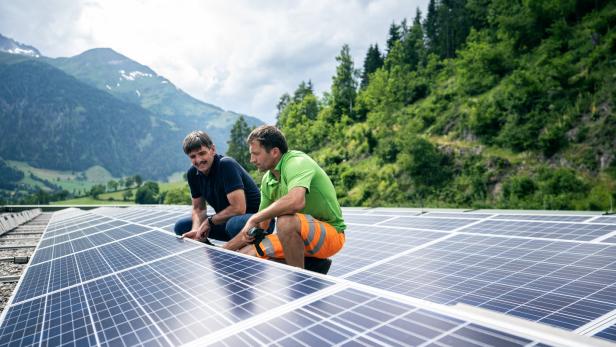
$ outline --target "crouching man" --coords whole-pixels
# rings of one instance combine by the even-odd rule
[[[305,267],[304,256],[308,260],[329,258],[335,254],[343,247],[345,240],[345,226],[333,184],[323,169],[311,158],[303,152],[293,150],[289,151],[286,140],[282,132],[274,126],[260,126],[252,131],[247,140],[251,156],[251,162],[262,172],[267,171],[262,179],[260,208],[258,212],[249,217],[244,227],[238,236],[243,238],[244,242],[249,243],[254,240],[247,232],[252,228],[258,226],[265,229],[272,218],[276,218],[277,233],[267,235],[260,245],[263,250],[263,258],[273,258],[301,268]],[[243,253],[257,256],[255,245],[246,245],[239,250]]]

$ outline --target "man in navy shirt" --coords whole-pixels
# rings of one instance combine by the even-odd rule
[[[251,176],[232,158],[216,154],[215,146],[208,135],[202,131],[194,131],[187,135],[183,143],[183,149],[190,159],[193,166],[187,171],[187,178],[192,197],[192,215],[179,220],[176,224],[174,230],[177,235],[207,242],[208,237],[223,241],[232,241],[227,244],[233,248],[244,246],[241,237],[234,238],[243,227],[250,216],[258,211],[260,200],[260,192]],[[205,204],[206,200],[216,213],[208,216]]]

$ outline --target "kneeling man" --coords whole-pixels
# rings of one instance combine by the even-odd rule
[[[259,226],[265,229],[271,219],[276,218],[277,233],[268,235],[260,244],[264,252],[263,258],[283,259],[289,265],[304,268],[304,256],[325,259],[334,255],[343,247],[345,240],[345,226],[333,184],[323,169],[311,158],[303,152],[293,150],[289,151],[285,137],[280,130],[273,126],[261,126],[252,131],[247,140],[251,156],[251,161],[261,171],[267,171],[262,180],[259,212],[251,216],[238,236],[243,237],[244,242],[252,242],[253,238],[247,234],[252,227]],[[257,255],[255,245],[246,245],[239,250],[243,253]]]

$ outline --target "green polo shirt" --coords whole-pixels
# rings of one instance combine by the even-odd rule
[[[335,189],[330,179],[323,169],[311,158],[303,152],[292,150],[284,154],[275,168],[281,174],[279,182],[270,170],[263,176],[261,187],[261,200],[259,210],[265,209],[275,201],[286,195],[293,187],[302,187],[307,188],[305,206],[299,213],[310,215],[317,219],[329,223],[340,233],[346,229],[342,216],[341,208],[337,200]]]

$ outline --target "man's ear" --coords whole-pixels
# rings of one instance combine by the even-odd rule
[[[271,151],[272,151],[272,155],[278,158],[279,157],[281,156],[281,152],[279,148],[277,147],[273,147]]]
[[[212,150],[215,152],[216,152],[216,148],[215,144],[212,144],[211,149]]]

